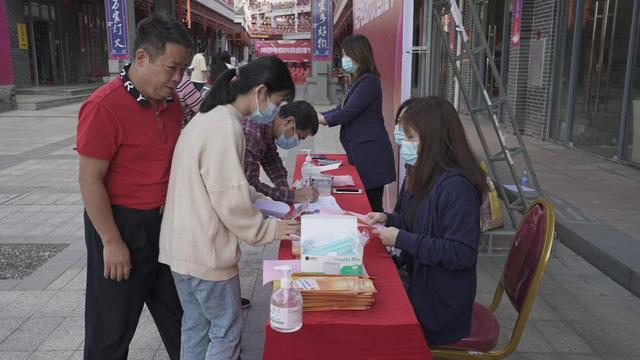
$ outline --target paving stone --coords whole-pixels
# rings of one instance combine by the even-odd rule
[[[70,268],[61,275],[52,283],[48,286],[46,290],[60,290],[63,288],[81,272],[83,268]],[[76,264],[74,263],[72,266]]]
[[[32,274],[25,278],[18,284],[12,290],[19,290],[23,291],[34,290],[44,290],[60,276],[64,273],[65,269],[58,268],[50,269],[41,269],[43,268],[37,270]]]
[[[84,317],[67,317],[49,336],[39,347],[38,350],[50,350],[63,351],[61,350],[69,351],[69,355],[78,348],[84,336]]]
[[[65,319],[62,317],[32,317],[25,322],[0,344],[0,351],[35,351],[60,324]]]
[[[540,332],[538,329],[531,325],[531,322],[528,322],[518,345],[517,350],[523,352],[552,352],[554,351],[550,344]],[[501,337],[498,347],[504,346],[510,340],[515,323],[515,319],[508,320],[499,320]]]
[[[170,360],[168,353],[167,354],[166,350],[162,344],[154,356],[153,360]]]
[[[269,301],[256,301],[256,299],[253,299],[251,307],[248,309],[248,313],[247,318],[243,325],[242,329],[243,333],[259,333],[264,332],[265,326],[267,324],[269,317],[269,309],[270,305]]]
[[[32,352],[30,351],[1,351],[0,349],[0,360],[25,360],[30,356]]]
[[[578,334],[566,323],[562,321],[542,321],[530,320],[528,325],[534,326],[551,346],[554,351],[562,353],[594,354],[593,348]]]
[[[153,359],[157,350],[155,349],[142,349],[130,348],[128,356],[128,360],[146,360]]]
[[[243,332],[241,335],[241,351],[240,355],[243,360],[262,359],[263,346],[264,340],[264,332]]]
[[[583,338],[594,349],[600,354],[605,355],[605,359],[609,356],[634,356],[640,359],[640,342],[637,341],[640,337],[640,329],[637,325],[637,322],[631,323],[609,322],[588,320],[590,321],[575,321],[570,324],[573,330]]]
[[[14,289],[16,285],[20,283],[20,280],[0,280],[0,291],[8,291]]]
[[[85,290],[86,282],[86,269],[83,269],[80,273],[63,288],[64,291],[83,290]]]
[[[5,317],[30,317],[50,300],[55,294],[55,292],[45,291],[29,291],[25,292],[21,292],[21,295],[6,306],[0,306],[0,318]]]
[[[23,292],[17,291],[0,291],[0,308],[7,306],[18,298],[23,294]]]
[[[74,351],[35,351],[27,360],[68,360],[72,355]]]
[[[0,318],[0,344],[28,319],[25,317],[7,317],[5,318]]]
[[[43,305],[35,312],[34,316],[61,316],[80,317],[84,316],[85,296],[85,291],[61,291],[56,293],[47,303]]]
[[[155,324],[152,319],[141,319],[137,328],[134,336],[130,345],[130,349],[148,349],[153,350],[152,355],[146,359],[153,358],[158,347],[162,342],[162,341]]]

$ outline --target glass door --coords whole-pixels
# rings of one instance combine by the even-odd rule
[[[627,118],[624,155],[624,160],[640,165],[640,37],[637,31],[640,29],[640,23],[631,28],[636,30],[635,51],[635,55],[632,60],[633,62],[631,70],[631,79],[629,79],[629,90],[630,98],[628,111],[629,115]],[[636,4],[637,8],[635,9],[638,23],[640,21],[640,5]]]
[[[571,139],[575,147],[609,158],[616,158],[620,146],[618,142],[622,109],[622,101],[625,84],[625,73],[631,25],[631,19],[633,3],[628,1],[614,0],[585,0],[585,11],[583,15],[582,40],[580,55],[580,67],[576,95],[575,113]]]

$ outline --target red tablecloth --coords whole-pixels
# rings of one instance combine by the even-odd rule
[[[370,309],[363,311],[338,311],[304,312],[303,317],[303,327],[295,333],[284,334],[273,331],[267,323],[265,332],[263,359],[432,359],[431,354],[423,335],[422,329],[415,316],[396,269],[379,238],[372,237],[365,249],[364,264],[373,281],[377,291],[374,304]],[[365,192],[361,194],[333,194],[342,209],[365,214],[371,211]],[[347,174],[352,176],[357,187],[364,189],[355,167],[349,164],[345,155],[326,155],[330,159],[341,159],[343,163],[340,168],[326,173],[337,175]],[[291,241],[281,241],[279,250],[278,259],[292,259]],[[300,178],[300,168],[304,158],[301,154],[297,160],[294,178]]]

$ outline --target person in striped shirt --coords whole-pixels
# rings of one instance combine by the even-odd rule
[[[176,89],[183,112],[183,121],[182,126],[184,127],[199,111],[200,106],[206,93],[202,94],[198,91],[186,73],[184,73],[182,78]]]

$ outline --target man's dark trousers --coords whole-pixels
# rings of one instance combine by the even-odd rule
[[[129,279],[121,282],[104,278],[103,248],[102,241],[86,213],[84,215],[87,252],[87,277],[85,315],[85,335],[84,360],[126,360],[129,346],[134,334],[145,302],[155,322],[171,360],[179,360],[182,310],[169,266],[158,263],[160,226],[162,218],[159,209],[149,210],[136,210],[113,205],[113,217],[123,239],[129,249],[132,268]]]

